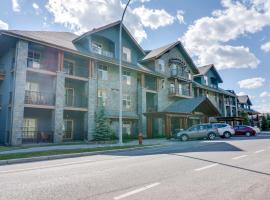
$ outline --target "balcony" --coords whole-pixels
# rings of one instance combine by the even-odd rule
[[[113,52],[108,51],[98,47],[94,46],[92,46],[92,52],[93,52],[97,54],[98,54],[111,58],[115,57],[114,56]]]
[[[89,74],[88,69],[86,66],[79,66],[75,65],[74,68],[69,68],[71,67],[64,66],[63,72],[67,75],[79,77],[88,78]]]
[[[28,91],[25,91],[25,104],[40,105],[44,105],[51,106],[55,105],[55,94],[53,93],[42,92],[30,91],[26,90]]]
[[[169,90],[169,94],[170,96],[185,97],[190,97],[188,98],[192,97],[191,91],[188,89],[181,89],[181,90],[178,88],[170,87]]]
[[[68,107],[85,108],[87,108],[88,104],[88,99],[86,95],[65,95],[65,106]]]
[[[192,78],[191,74],[182,70],[178,69],[171,69],[170,72],[170,77],[174,78],[178,78],[178,79],[191,81],[192,79]]]
[[[56,72],[56,66],[52,66],[46,65],[42,63],[38,60],[33,59],[31,58],[27,58],[27,67],[31,69],[38,70],[43,70],[52,72]]]
[[[154,106],[147,106],[146,111],[147,112],[157,112],[158,110],[158,106],[156,105],[152,105]]]
[[[23,144],[40,143],[52,143],[53,141],[53,131],[38,131],[28,130],[32,128],[28,128],[24,127],[22,133],[22,142]]]

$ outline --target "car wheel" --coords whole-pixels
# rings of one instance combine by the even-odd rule
[[[209,141],[210,140],[214,140],[216,136],[216,134],[214,133],[209,133],[208,136]]]
[[[230,138],[231,137],[231,133],[229,132],[225,132],[224,134],[224,138]]]
[[[189,139],[187,135],[183,134],[185,135],[181,135],[180,139],[182,140],[180,141],[187,141]]]
[[[248,138],[249,136],[250,138],[251,134],[250,132],[246,132],[245,134]]]

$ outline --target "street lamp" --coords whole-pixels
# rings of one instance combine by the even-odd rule
[[[131,0],[128,0],[128,1],[123,12],[120,23],[119,40],[119,145],[121,145],[123,144],[122,133],[122,109],[123,111],[122,104],[122,85],[122,32],[123,20],[128,6]]]

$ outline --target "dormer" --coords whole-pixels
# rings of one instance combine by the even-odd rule
[[[73,43],[79,44],[89,51],[90,53],[102,56],[113,59],[119,60],[119,39],[120,25],[120,21],[118,21],[107,25],[93,30],[86,33],[73,40]],[[136,64],[145,56],[145,52],[143,50],[124,25],[123,24],[122,35],[122,60],[127,63]]]
[[[203,85],[205,85],[214,88],[218,88],[220,83],[223,83],[223,81],[221,77],[213,64],[204,66],[198,68],[200,73],[199,74],[195,76],[194,80],[199,83]]]

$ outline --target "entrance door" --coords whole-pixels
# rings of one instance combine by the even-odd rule
[[[70,119],[65,119],[64,122],[64,127],[65,129],[63,138],[65,139],[69,139],[69,140],[73,138],[74,125],[74,121]]]
[[[23,136],[23,140],[27,141],[28,140],[34,140],[37,135],[37,119],[31,118],[26,118],[24,119]]]

